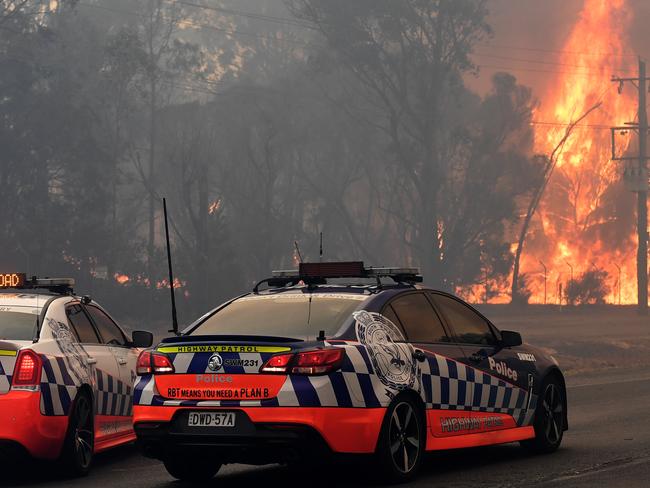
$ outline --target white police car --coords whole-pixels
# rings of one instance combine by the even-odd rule
[[[130,339],[104,309],[88,297],[74,296],[72,289],[74,281],[69,279],[27,279],[23,273],[0,274],[0,451],[20,451],[41,459],[61,459],[72,474],[84,474],[88,472],[94,453],[134,440],[132,425],[133,384],[139,348],[151,346],[152,336],[150,332],[136,331]]]

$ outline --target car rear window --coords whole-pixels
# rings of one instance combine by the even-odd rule
[[[23,307],[19,306],[4,306],[0,304],[0,340],[33,340],[36,329],[36,321],[39,313],[39,309],[27,306]]]
[[[306,339],[315,339],[320,331],[324,331],[326,337],[333,337],[367,297],[362,295],[335,295],[323,293],[284,293],[286,294],[247,296],[236,300],[209,317],[193,331],[191,335],[259,335]]]

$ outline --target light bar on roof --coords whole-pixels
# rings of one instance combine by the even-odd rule
[[[297,277],[299,273],[297,269],[292,269],[294,270],[276,270],[272,271],[272,277],[277,278],[290,278]]]
[[[363,261],[355,261],[353,262],[302,263],[301,262],[298,270],[283,270],[273,271],[272,278],[285,279],[336,278],[376,278],[383,277],[402,278],[406,281],[414,281],[418,282],[422,281],[418,268],[384,267],[364,267]]]
[[[419,275],[420,272],[418,268],[402,268],[380,267],[370,267],[365,269],[367,276],[375,277],[388,276],[398,276]]]
[[[38,278],[34,281],[35,287],[54,287],[61,286],[70,287],[74,287],[76,281],[72,278]]]

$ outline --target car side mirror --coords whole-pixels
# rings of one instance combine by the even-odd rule
[[[153,342],[153,334],[150,332],[137,330],[132,332],[132,346],[138,348],[147,348],[152,346]]]
[[[501,331],[501,341],[500,343],[502,347],[514,347],[519,346],[523,344],[522,338],[520,333],[512,331]]]

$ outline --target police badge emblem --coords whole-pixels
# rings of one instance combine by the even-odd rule
[[[378,313],[363,311],[353,313],[356,324],[356,331],[359,341],[367,347],[375,372],[385,386],[397,390],[411,388],[420,389],[415,385],[418,378],[418,366],[413,357],[413,347],[407,343],[399,328],[387,318]]]

